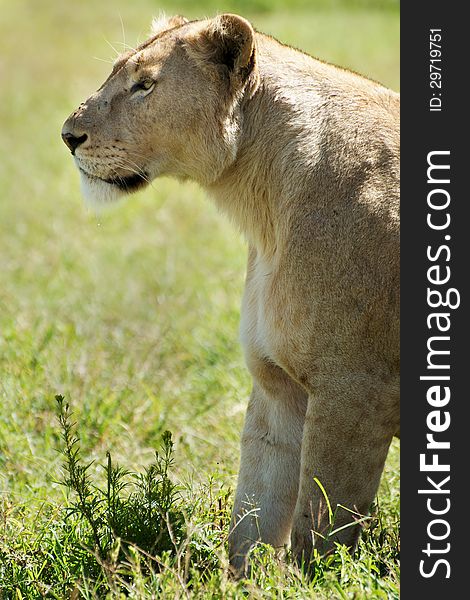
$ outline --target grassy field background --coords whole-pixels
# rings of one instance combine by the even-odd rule
[[[62,394],[74,409],[85,457],[98,462],[90,470],[98,475],[107,450],[124,466],[138,471],[150,461],[165,429],[172,430],[175,443],[174,479],[182,486],[184,503],[199,506],[193,525],[200,534],[214,519],[213,507],[217,505],[222,543],[228,530],[227,520],[238,467],[239,437],[250,387],[237,339],[246,245],[195,185],[159,179],[154,186],[99,216],[85,210],[80,197],[78,175],[59,135],[66,116],[106,78],[116,50],[145,39],[151,20],[161,9],[195,18],[222,12],[238,12],[251,19],[256,28],[319,57],[358,71],[398,90],[399,42],[398,3],[393,0],[299,0],[179,1],[158,3],[152,0],[63,2],[58,0],[0,0],[0,598],[70,597],[95,597],[85,581],[68,588],[72,577],[66,558],[51,582],[42,561],[53,556],[54,534],[65,558],[68,546],[57,532],[67,500],[63,488],[54,482],[60,476],[60,434],[55,414],[55,394]],[[315,583],[306,581],[292,565],[277,561],[268,548],[250,582],[236,584],[227,578],[225,546],[207,548],[217,559],[214,569],[182,576],[175,563],[128,589],[131,597],[398,598],[397,527],[399,504],[398,445],[393,445],[379,495],[380,528],[364,537],[356,563],[340,552],[329,570],[321,570]]]

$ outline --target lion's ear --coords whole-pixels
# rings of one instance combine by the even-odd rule
[[[189,22],[186,18],[180,15],[173,16],[168,18],[163,13],[158,17],[154,18],[152,22],[150,35],[153,36],[173,28],[179,26],[183,25]]]
[[[234,14],[224,14],[214,18],[200,30],[192,40],[192,45],[204,60],[227,67],[230,72],[245,77],[249,75],[255,64],[255,50],[254,31],[251,25],[246,19]]]

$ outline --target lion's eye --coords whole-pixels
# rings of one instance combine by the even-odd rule
[[[131,88],[131,93],[133,93],[139,91],[144,91],[149,92],[155,85],[155,81],[151,79],[145,79],[141,81],[134,84]]]

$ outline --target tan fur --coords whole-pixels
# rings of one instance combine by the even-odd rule
[[[320,480],[336,513],[335,528],[351,523],[354,517],[340,505],[366,514],[375,495],[392,436],[399,430],[399,99],[396,93],[360,76],[316,60],[257,32],[242,17],[223,15],[207,21],[159,23],[155,36],[133,52],[121,57],[107,81],[66,122],[63,133],[87,137],[74,153],[86,194],[99,201],[115,199],[126,187],[117,178],[129,183],[129,191],[161,174],[197,180],[246,236],[250,248],[241,322],[241,338],[253,385],[242,440],[241,463],[229,542],[232,566],[243,573],[248,552],[258,539],[282,547],[291,531],[292,548],[298,559],[308,558],[314,545],[321,551],[330,549],[336,540],[354,547],[360,528],[352,525],[323,541],[329,527],[325,498],[314,478]],[[132,85],[143,77],[157,82],[150,91],[132,91]],[[137,172],[144,174],[138,183],[127,178]]]

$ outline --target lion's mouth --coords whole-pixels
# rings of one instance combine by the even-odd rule
[[[109,178],[103,178],[88,172],[80,166],[77,167],[87,178],[98,180],[116,187],[121,191],[131,193],[144,186],[149,182],[149,175],[143,170],[139,172],[124,176],[117,175]]]

